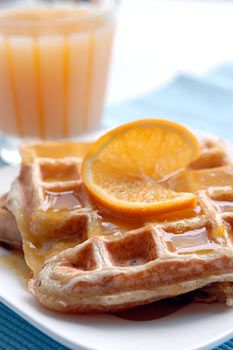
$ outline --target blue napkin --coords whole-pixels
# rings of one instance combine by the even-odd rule
[[[215,133],[221,137],[232,138],[233,114],[233,64],[230,64],[213,71],[202,77],[195,77],[184,75],[180,75],[168,85],[163,87],[159,90],[153,91],[143,96],[114,105],[107,108],[105,116],[105,124],[109,126],[120,124],[137,119],[152,117],[165,118],[185,124],[190,127],[200,128],[205,131]]]
[[[3,350],[64,350],[68,349],[59,344],[47,336],[42,333],[8,308],[4,305],[0,303],[0,349]]]
[[[202,77],[195,77],[183,75],[179,76],[168,85],[140,97],[110,106],[106,110],[104,120],[105,126],[113,126],[137,119],[152,117],[167,118],[187,125],[191,127],[199,128],[206,131],[215,133],[220,136],[230,139],[233,139],[232,129],[233,125],[233,64],[230,63],[209,73]],[[4,305],[0,303],[0,350],[19,350],[23,349],[38,350],[42,349],[46,350],[54,349],[61,350],[67,349],[51,339],[39,331],[21,318]],[[215,349],[216,350],[228,350],[233,349],[233,339]]]

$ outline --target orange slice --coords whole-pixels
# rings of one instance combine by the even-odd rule
[[[199,154],[199,143],[193,134],[186,128],[180,125],[170,121],[154,119],[133,122],[119,127],[107,133],[92,145],[82,165],[82,175],[84,183],[92,196],[99,204],[117,213],[132,216],[145,216],[195,206],[196,202],[196,198],[194,194],[190,193],[178,193],[165,188],[163,181],[185,167],[191,162],[197,158]]]

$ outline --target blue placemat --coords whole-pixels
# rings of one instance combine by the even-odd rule
[[[59,344],[50,338],[43,334],[34,327],[17,315],[4,305],[0,303],[0,350],[46,350],[44,349],[52,350],[65,350],[68,349]]]
[[[111,106],[106,110],[105,119],[105,124],[110,126],[124,123],[136,119],[152,117],[167,118],[187,125],[191,127],[199,128],[203,130],[215,133],[220,136],[231,139],[233,137],[232,133],[233,121],[233,63],[210,72],[202,77],[196,77],[184,75],[180,75],[169,84],[158,90],[150,92],[146,95]]]
[[[229,63],[213,71],[202,77],[195,77],[182,75],[178,77],[168,85],[158,90],[149,93],[143,96],[111,106],[106,109],[104,121],[106,126],[113,126],[136,119],[145,118],[155,116],[161,118],[167,118],[187,125],[191,127],[199,128],[233,140],[232,129],[233,131],[233,64]],[[67,349],[42,333],[21,318],[4,305],[0,303],[0,350],[41,350],[39,349],[47,350],[54,349],[63,350]],[[233,339],[216,348],[216,350],[228,350],[233,349]],[[4,165],[0,162],[0,166]]]

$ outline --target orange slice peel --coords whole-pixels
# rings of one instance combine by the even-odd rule
[[[185,127],[171,121],[156,119],[148,119],[133,122],[116,128],[108,132],[104,135],[95,143],[91,146],[89,151],[83,162],[82,169],[82,175],[84,183],[93,199],[98,203],[107,209],[119,214],[130,216],[150,216],[173,210],[177,210],[189,207],[194,207],[196,204],[196,196],[192,193],[178,193],[166,188],[163,183],[165,179],[170,177],[183,169],[198,157],[200,151],[198,141],[194,135]]]

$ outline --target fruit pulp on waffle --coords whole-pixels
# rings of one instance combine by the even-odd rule
[[[112,235],[118,232],[124,232],[140,228],[150,223],[165,223],[167,227],[163,233],[169,250],[181,254],[187,254],[191,253],[204,254],[218,248],[217,244],[213,241],[212,236],[220,240],[224,238],[225,231],[228,230],[232,220],[229,214],[225,223],[221,222],[214,225],[203,221],[204,214],[202,208],[206,198],[210,198],[210,204],[219,212],[228,212],[233,214],[233,193],[232,189],[233,177],[233,169],[226,157],[223,146],[219,142],[204,140],[201,144],[201,152],[198,159],[177,174],[161,181],[162,187],[180,192],[198,193],[198,201],[194,207],[189,207],[179,210],[174,210],[145,218],[125,218],[121,215],[116,215],[112,212],[100,206],[93,201],[85,188],[81,179],[80,171],[82,160],[92,143],[46,143],[33,146],[25,146],[22,150],[23,163],[31,168],[31,176],[35,182],[36,204],[31,212],[30,199],[26,206],[25,212],[21,214],[24,239],[24,250],[27,263],[34,272],[38,272],[45,260],[61,251],[76,245],[95,235]],[[186,229],[169,227],[169,222],[186,220],[187,219],[196,219],[196,228]]]

